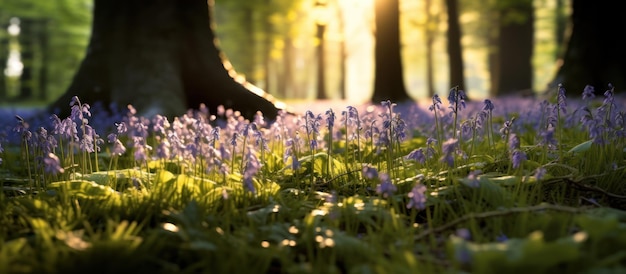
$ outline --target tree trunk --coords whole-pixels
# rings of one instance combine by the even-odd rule
[[[447,52],[448,50],[450,72],[449,79],[451,87],[456,86],[461,90],[465,90],[464,83],[464,66],[462,54],[461,37],[461,28],[459,22],[458,0],[446,0],[447,15],[448,19],[447,44]]]
[[[519,94],[519,92],[525,92],[532,91],[532,65],[533,43],[534,29],[533,25],[534,21],[534,13],[532,0],[517,0],[511,2],[500,8],[498,42],[498,64],[499,71],[496,90],[497,95],[512,94]]]
[[[594,86],[597,92],[601,94],[606,90],[609,83],[613,84],[617,90],[626,90],[626,53],[620,40],[622,31],[626,28],[626,20],[622,19],[623,9],[619,1],[604,0],[600,1],[572,0],[572,17],[573,29],[563,61],[563,65],[557,74],[555,84],[561,83],[569,91],[581,92],[586,85]]]
[[[425,32],[426,54],[426,78],[428,98],[432,98],[436,92],[435,93],[434,81],[435,83],[434,76],[433,47],[436,28],[437,23],[435,23],[431,11],[432,0],[426,0],[424,4],[425,8],[426,18],[426,23],[424,28]]]
[[[5,100],[8,94],[6,83],[6,76],[4,72],[6,68],[9,51],[9,39],[7,29],[9,25],[4,22],[4,17],[0,15],[0,100]]]
[[[77,96],[84,102],[93,103],[101,101],[106,104],[116,103],[122,107],[132,103],[140,115],[148,116],[159,114],[171,117],[181,115],[190,108],[196,108],[203,102],[213,114],[219,105],[240,111],[247,117],[252,117],[257,110],[272,118],[278,113],[271,96],[255,89],[255,93],[233,79],[234,70],[224,67],[221,53],[214,43],[215,36],[211,26],[211,18],[210,7],[206,0],[186,0],[182,1],[160,0],[94,0],[94,13],[91,38],[86,55],[68,90],[49,109],[61,115],[69,114],[68,104],[72,96]]]
[[[375,61],[374,90],[372,98],[372,103],[380,103],[381,101],[388,100],[395,102],[405,101],[411,99],[406,90],[404,85],[402,64],[401,60],[399,26],[399,0],[375,0],[375,24],[376,28],[375,43]]]

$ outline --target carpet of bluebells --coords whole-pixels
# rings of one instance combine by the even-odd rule
[[[258,115],[246,119],[235,110],[221,108],[211,114],[203,105],[178,117],[140,117],[131,105],[123,113],[72,98],[70,117],[46,116],[37,111],[3,110],[0,126],[0,241],[0,273],[287,273],[626,273],[626,135],[624,102],[611,85],[604,93],[587,86],[580,92],[567,92],[560,86],[551,94],[536,98],[509,97],[469,101],[462,90],[453,87],[443,101],[437,94],[429,102],[382,102],[377,105],[345,106],[312,105],[301,113],[282,112],[275,118]]]

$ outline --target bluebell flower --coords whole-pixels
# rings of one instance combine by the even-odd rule
[[[154,116],[152,124],[153,126],[153,132],[163,135],[165,135],[165,131],[170,127],[170,124],[166,116],[158,115],[158,114]]]
[[[480,185],[479,175],[483,174],[482,173],[482,170],[472,170],[474,171],[470,171],[467,177],[468,181],[469,179],[468,186],[475,188],[479,187]]]
[[[406,137],[406,124],[403,119],[400,118],[399,114],[394,118],[395,124],[393,130],[394,138],[399,141],[403,141]]]
[[[422,210],[426,208],[425,204],[427,199],[425,194],[426,190],[426,186],[420,183],[417,183],[407,195],[409,199],[409,200],[406,206],[408,210],[409,209],[414,208],[412,209]]]
[[[386,173],[380,173],[379,175],[380,183],[377,185],[376,189],[376,193],[383,196],[385,198],[387,198],[391,196],[397,191],[397,187],[392,183],[390,178],[388,174]]]
[[[261,167],[261,164],[256,156],[252,147],[249,147],[245,156],[245,162],[243,174],[243,183],[246,190],[256,195],[257,191],[253,183],[253,177],[257,174]]]
[[[499,131],[503,139],[509,134],[512,128],[513,122],[515,121],[515,117],[514,117],[509,120],[505,121],[502,128]]]
[[[170,144],[168,140],[166,139],[164,139],[159,141],[158,144],[156,148],[156,156],[160,159],[170,159],[171,155],[170,150]]]
[[[594,87],[590,85],[586,85],[583,90],[582,97],[583,100],[586,100],[595,98],[595,91]]]
[[[49,174],[55,175],[59,173],[63,173],[65,169],[61,166],[59,158],[54,154],[52,153],[48,153],[43,160],[44,164],[44,171]]]
[[[540,167],[536,169],[534,173],[534,176],[537,181],[542,180],[542,179],[545,175],[547,172],[546,168]]]
[[[135,161],[143,163],[144,162],[148,160],[148,158],[145,147],[143,146],[135,146],[134,149],[134,157]]]
[[[326,119],[327,127],[329,131],[333,131],[332,130],[334,126],[335,120],[336,117],[335,114],[332,109],[328,109],[330,110],[327,110],[325,114],[326,114],[327,118]]]
[[[353,125],[357,127],[358,128],[360,128],[360,123],[359,116],[357,108],[356,108],[352,106],[347,106],[348,111],[347,114],[347,119],[346,121],[348,125]]]
[[[415,149],[408,154],[408,155],[404,157],[409,160],[413,160],[421,164],[424,164],[426,160],[426,156],[425,156],[422,148],[417,148],[419,149]]]
[[[456,236],[461,238],[467,241],[471,240],[471,232],[466,228],[460,228],[456,230]]]
[[[230,143],[233,147],[237,146],[237,140],[239,136],[239,133],[235,132],[233,132],[233,134],[231,138]]]
[[[456,152],[457,147],[458,143],[458,139],[449,138],[446,142],[443,143],[442,148],[442,153],[443,155],[440,160],[442,162],[447,163],[447,165],[451,167],[454,166],[454,155]]]
[[[511,156],[513,168],[518,168],[521,164],[523,161],[527,160],[527,156],[526,155],[523,151],[519,150],[515,150],[514,152],[513,150],[512,156]]]
[[[466,106],[465,100],[466,98],[464,90],[460,90],[456,87],[451,89],[449,93],[448,100],[450,105],[449,108],[453,111],[451,112],[456,113],[459,108],[464,109]]]
[[[542,130],[540,134],[541,136],[541,140],[540,144],[549,146],[550,147],[556,144],[556,140],[554,137],[554,128],[550,128],[548,129],[543,131]]]
[[[433,111],[438,110],[440,109],[440,105],[442,104],[440,97],[436,94],[434,94],[432,98],[432,105],[429,106],[429,111]]]
[[[509,136],[508,145],[509,151],[513,151],[520,148],[520,142],[519,138],[515,133],[511,133]]]
[[[111,151],[111,154],[119,156],[125,153],[126,152],[126,148],[125,147],[119,139],[115,139],[113,142],[113,147]]]
[[[491,100],[489,99],[485,99],[484,101],[484,105],[483,110],[488,111],[493,111],[495,107],[494,106]]]
[[[17,119],[17,124],[14,128],[14,131],[18,133],[22,134],[27,131],[28,131],[29,125],[21,116],[17,115],[15,115],[16,121]]]
[[[508,241],[508,237],[503,233],[501,233],[496,237],[496,241],[499,242],[504,242]]]
[[[60,118],[55,114],[54,114],[50,116],[51,123],[53,127],[53,134],[58,135],[60,135],[63,131],[63,124]]]
[[[369,165],[364,165],[362,169],[362,173],[365,178],[370,179],[371,179],[379,177],[379,176],[378,172],[376,168]]]

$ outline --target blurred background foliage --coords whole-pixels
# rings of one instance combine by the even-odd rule
[[[0,0],[0,71],[4,72],[0,78],[0,101],[4,105],[12,105],[16,103],[29,104],[43,104],[55,99],[67,89],[84,55],[89,40],[93,0]]]
[[[302,100],[315,98],[315,48],[320,42],[315,26],[324,25],[326,85],[329,99],[343,99],[360,102],[368,99],[373,82],[374,0],[215,0],[214,19],[220,48],[233,66],[242,77],[282,99]],[[52,101],[66,91],[85,53],[90,34],[93,0],[0,0],[0,72],[0,106],[25,105],[41,105]],[[446,44],[447,23],[444,1],[431,0],[427,1],[405,0],[400,2],[401,48],[406,85],[410,95],[417,99],[427,97],[427,76],[426,53],[432,54],[435,92],[444,94],[449,90]],[[492,9],[505,8],[511,0],[459,0],[459,19],[461,26],[466,91],[474,98],[489,97],[490,78],[488,60],[491,26],[495,20]],[[544,91],[556,73],[569,25],[569,0],[533,0],[534,18],[533,88],[535,92]],[[427,51],[426,35],[432,35],[431,51]],[[512,20],[525,20],[514,15],[510,14]]]

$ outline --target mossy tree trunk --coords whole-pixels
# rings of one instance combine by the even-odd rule
[[[211,26],[211,15],[212,1],[200,0],[94,0],[94,13],[91,37],[86,55],[67,92],[51,105],[50,110],[61,115],[70,114],[68,105],[71,97],[76,95],[84,102],[92,103],[101,102],[106,104],[115,103],[122,107],[131,104],[137,109],[138,114],[148,116],[159,114],[171,117],[182,115],[186,110],[197,107],[203,102],[213,114],[220,105],[240,111],[247,117],[252,117],[256,111],[262,111],[264,115],[273,118],[278,113],[272,97],[259,90],[238,82],[234,80],[234,69],[225,68],[221,53],[214,43],[215,36]]]

